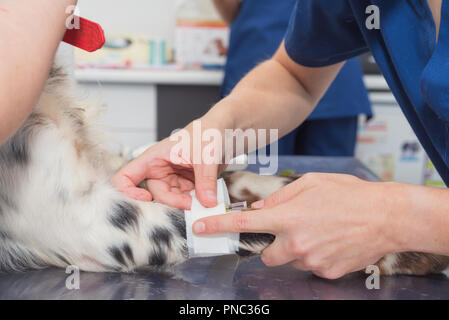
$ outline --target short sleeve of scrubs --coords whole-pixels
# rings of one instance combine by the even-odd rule
[[[285,38],[285,45],[288,55],[296,62],[302,65],[310,67],[316,67],[330,65],[343,61],[368,51],[367,46],[361,33],[358,25],[346,0],[298,0],[294,9],[292,17]]]

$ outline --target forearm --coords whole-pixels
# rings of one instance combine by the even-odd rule
[[[252,71],[239,83],[231,94],[216,105],[206,117],[210,118],[214,117],[218,119],[227,119],[227,124],[226,128],[233,129],[278,129],[281,137],[293,129],[299,124],[312,112],[315,103],[314,98],[310,96],[298,82],[277,62],[273,60],[269,60],[256,68]],[[225,117],[229,115],[232,117]]]
[[[279,137],[283,136],[301,124],[313,110],[333,80],[343,64],[319,68],[308,68],[297,64],[288,57],[282,45],[275,57],[261,64],[244,77],[229,95],[210,110],[202,119],[204,123],[215,123],[222,129],[277,129]]]
[[[34,1],[0,0],[0,28],[1,32],[0,41],[0,115],[1,122],[0,129],[0,145],[15,133],[30,113],[42,90],[57,48],[65,32],[66,8],[70,5],[76,4],[77,0],[40,0]]]
[[[226,23],[230,24],[234,21],[237,16],[240,9],[241,1],[242,0],[213,0],[213,2],[217,10],[222,18]]]
[[[387,192],[389,195],[386,201],[388,205],[391,217],[388,223],[390,229],[390,233],[396,244],[396,251],[408,251],[425,252],[444,255],[449,255],[449,189],[436,188],[397,183],[391,183],[389,187],[394,189]]]

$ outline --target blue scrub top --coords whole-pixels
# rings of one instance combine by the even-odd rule
[[[440,174],[447,186],[449,182],[449,11],[449,0],[443,0],[441,21],[438,44],[435,39],[435,24],[426,0],[403,1],[399,0],[301,0],[296,7],[286,35],[286,49],[291,58],[302,65],[315,67],[333,64],[353,57],[371,50],[391,89],[417,136]],[[380,13],[380,29],[367,29],[366,20],[370,14],[365,13],[369,5],[377,5]]]
[[[225,70],[225,77],[221,93],[224,98],[246,74],[258,64],[268,59],[275,53],[282,41],[289,24],[290,17],[295,6],[295,0],[243,0],[239,14],[231,26],[231,32],[227,63]],[[371,108],[366,89],[362,79],[362,71],[358,58],[349,60],[328,91],[308,119],[323,119],[355,116],[359,114],[371,115]]]

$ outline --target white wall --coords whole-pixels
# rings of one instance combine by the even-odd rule
[[[122,33],[131,32],[142,33],[152,37],[161,37],[172,43],[174,38],[175,14],[175,8],[176,0],[79,0],[78,5],[81,16],[90,20],[100,23],[106,33]]]

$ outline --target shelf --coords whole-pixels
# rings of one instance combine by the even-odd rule
[[[134,70],[112,69],[79,69],[75,71],[75,77],[78,82],[92,82],[115,83],[155,84],[174,85],[195,85],[220,86],[223,80],[224,72],[220,70]],[[383,76],[379,75],[364,75],[364,82],[369,90],[389,90],[388,85]]]
[[[75,71],[75,77],[78,82],[91,82],[114,83],[122,83],[165,85],[195,85],[216,86],[220,86],[223,80],[223,71],[211,70],[137,70],[108,69],[79,69]]]

